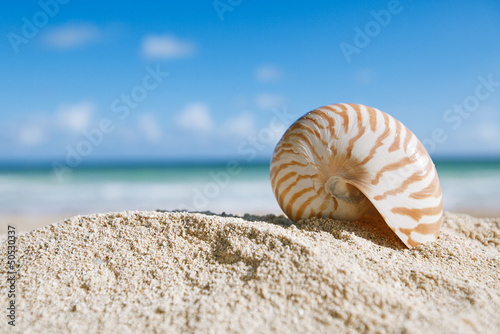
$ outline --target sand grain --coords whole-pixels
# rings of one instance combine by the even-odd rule
[[[500,219],[482,219],[447,213],[439,242],[406,250],[385,226],[326,220],[312,220],[293,225],[285,218],[272,216],[240,218],[178,212],[123,212],[74,217],[18,237],[20,275],[17,281],[18,316],[14,333],[61,332],[113,333],[170,332],[253,332],[257,333],[322,332],[353,333],[361,331],[399,333],[500,333]],[[2,279],[0,303],[7,306],[6,283]],[[0,331],[10,330],[3,315]],[[4,255],[6,244],[2,243],[1,251]]]

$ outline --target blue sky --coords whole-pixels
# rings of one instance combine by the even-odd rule
[[[420,138],[433,156],[500,156],[500,3],[496,1],[250,1],[246,0],[143,2],[56,0],[25,2],[10,0],[2,3],[0,14],[0,102],[0,160],[77,162],[108,159],[169,160],[234,158],[249,161],[268,158],[284,129],[306,112],[326,104],[345,102],[366,104],[381,109],[399,119]]]

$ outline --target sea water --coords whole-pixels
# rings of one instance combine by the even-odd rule
[[[60,178],[49,168],[5,168],[0,171],[0,215],[71,215],[130,210],[176,210],[224,212],[235,214],[251,213],[260,214],[271,213],[278,214],[282,213],[273,195],[269,179],[269,164],[265,162],[251,165],[237,164],[229,170],[227,164],[203,164],[199,163],[181,164],[164,164],[135,166],[131,164],[108,166],[91,166],[76,169]],[[443,192],[444,209],[457,212],[467,212],[483,216],[500,215],[500,161],[453,161],[441,162],[437,161],[436,164]]]

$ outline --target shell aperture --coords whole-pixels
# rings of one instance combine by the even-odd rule
[[[405,245],[411,248],[419,244],[437,240],[443,214],[441,189],[436,169],[429,155],[417,137],[400,122],[391,116],[377,109],[357,104],[334,104],[315,109],[298,119],[285,133],[275,148],[270,167],[271,184],[276,198],[284,213],[293,221],[314,217],[323,217],[342,220],[358,220],[380,216]]]

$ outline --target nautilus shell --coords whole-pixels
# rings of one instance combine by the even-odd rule
[[[356,104],[333,104],[311,111],[292,124],[276,146],[271,163],[271,183],[276,198],[285,214],[294,221],[312,217],[325,217],[342,220],[383,219],[405,245],[411,248],[419,244],[436,240],[438,235],[443,215],[441,189],[437,173],[431,158],[415,135],[396,119],[378,109]]]

